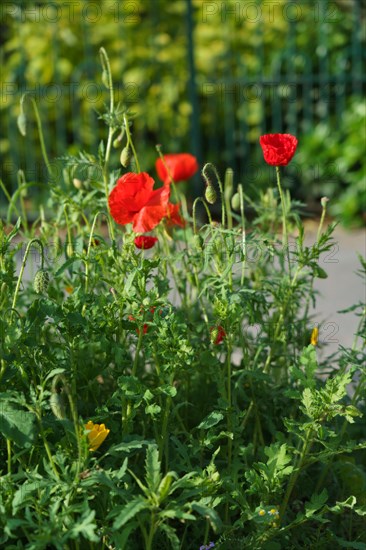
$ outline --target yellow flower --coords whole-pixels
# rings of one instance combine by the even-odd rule
[[[259,512],[260,517],[261,516],[264,516],[265,514],[265,510],[261,509]]]
[[[91,421],[87,421],[89,422],[84,426],[87,431],[87,435],[89,440],[90,446],[89,451],[93,451],[97,450],[109,433],[111,431],[108,429],[106,429],[104,424],[95,424]]]
[[[314,327],[314,328],[311,334],[311,338],[310,341],[311,345],[316,346],[318,343],[318,339],[319,331],[317,327]]]

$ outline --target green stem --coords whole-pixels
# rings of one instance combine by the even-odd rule
[[[228,222],[228,229],[232,229],[233,225],[233,222],[231,206],[231,200],[233,189],[233,171],[231,168],[227,168],[225,175],[224,186],[224,191],[225,205]]]
[[[137,154],[134,146],[129,127],[129,123],[128,118],[126,114],[123,115],[123,116],[126,133],[128,146],[129,145],[131,147],[134,157],[136,163],[136,167],[139,174],[141,172]]]
[[[155,533],[156,529],[155,520],[155,513],[153,510],[151,513],[150,528],[148,537],[146,543],[146,550],[152,550],[153,546],[152,547],[153,540]]]
[[[25,180],[24,179],[24,174],[22,170],[18,170],[17,179],[19,195],[19,198],[20,206],[22,214],[22,221],[24,225],[27,235],[28,233],[28,224],[26,211],[23,197],[21,187],[26,184]]]
[[[317,245],[319,241],[321,236],[323,226],[326,214],[327,204],[328,199],[325,198],[327,197],[324,197],[321,202],[322,206],[322,212],[320,221],[317,233]]]
[[[287,216],[285,199],[282,188],[280,178],[280,171],[279,166],[276,166],[277,185],[278,187],[281,202],[282,212],[282,217],[283,239],[283,244],[284,252],[286,255],[288,263],[289,274],[289,278],[291,279],[291,275],[290,256],[288,238]]]
[[[103,173],[103,177],[105,192],[106,200],[108,205],[109,189],[109,163],[112,144],[115,129],[111,124],[109,127],[106,150],[104,160]],[[106,52],[104,48],[100,48],[99,52],[101,60],[103,70],[106,71],[107,77],[108,86],[110,97],[110,104],[109,111],[112,118],[114,111],[114,93],[113,82],[109,59]],[[113,225],[110,225],[110,233],[113,243],[115,242],[114,231]]]
[[[91,246],[93,241],[93,236],[97,219],[100,213],[99,211],[94,217],[90,233],[87,250],[85,261],[85,293],[86,295],[88,291],[89,279],[89,264],[88,260],[89,260]],[[86,309],[86,305],[85,303],[82,309],[82,314],[84,317]]]
[[[238,185],[238,190],[240,201],[241,224],[242,236],[242,250],[243,256],[241,276],[241,286],[243,286],[245,278],[246,258],[246,230],[245,223],[244,202],[244,198],[243,189],[241,184]]]
[[[39,239],[35,238],[28,243],[24,256],[21,267],[16,286],[15,290],[12,305],[11,307],[14,311],[16,304],[17,298],[25,267],[29,252],[31,245],[36,242],[38,243],[41,249],[41,267],[43,270],[44,264],[44,251],[42,242]],[[13,310],[11,313],[11,320],[13,315]]]
[[[36,101],[32,96],[28,96],[26,92],[21,99],[21,109],[23,109],[23,104],[26,97],[29,97],[33,107],[37,124],[40,142],[42,155],[45,163],[47,167],[48,172],[51,177],[53,177],[53,173],[46,150],[44,138],[41,121]]]
[[[7,467],[7,472],[10,477],[11,473],[11,441],[10,439],[6,439],[7,445],[7,463],[8,469]]]
[[[290,498],[295,485],[299,476],[306,457],[311,447],[312,443],[311,437],[312,437],[313,430],[311,427],[307,432],[306,438],[304,442],[302,451],[300,456],[298,460],[288,484],[284,498],[282,502],[279,514],[280,516],[280,521],[282,521],[285,512]]]
[[[131,376],[135,377],[136,376],[139,359],[139,354],[142,346],[142,342],[144,334],[143,329],[143,322],[139,330],[138,340],[135,355],[134,361],[131,373]],[[126,432],[127,434],[129,430],[130,418],[132,410],[132,405],[130,401],[129,400],[127,404],[126,415]]]
[[[210,211],[207,204],[206,203],[202,197],[197,197],[194,202],[193,205],[192,209],[193,225],[194,234],[197,234],[197,223],[196,210],[196,206],[198,202],[202,202],[206,210],[210,225],[212,225],[212,219]]]
[[[54,462],[45,434],[43,428],[41,416],[37,415],[40,428],[40,432],[43,443],[52,469],[55,475],[59,481],[60,477]]]

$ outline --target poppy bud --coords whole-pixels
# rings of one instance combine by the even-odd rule
[[[56,417],[57,418],[61,420],[66,418],[65,404],[62,395],[59,393],[52,393],[49,402],[51,409],[53,413]]]
[[[327,205],[328,201],[329,203],[329,198],[325,196],[321,198],[321,205],[323,209],[325,209]]]
[[[126,168],[129,164],[131,159],[131,151],[128,145],[126,146],[125,146],[121,153],[120,158],[121,165]]]
[[[210,204],[214,204],[216,202],[217,198],[217,194],[213,186],[211,185],[209,186],[207,186],[205,192],[205,197],[206,201]]]
[[[26,118],[24,113],[22,109],[17,119],[17,122],[18,128],[22,136],[26,136]]]
[[[39,294],[44,293],[47,289],[49,282],[49,275],[47,271],[43,269],[39,269],[41,270],[38,270],[35,276],[33,286],[36,293]]]
[[[102,74],[102,81],[106,88],[109,89],[109,80],[108,73],[106,69],[103,69]]]
[[[226,336],[226,332],[225,331],[221,325],[217,325],[219,326],[213,327],[210,330],[210,340],[214,345],[218,345],[219,344],[223,341]]]
[[[240,209],[240,197],[239,193],[235,193],[232,198],[231,201],[231,205],[233,209],[234,210],[239,211]]]
[[[73,184],[75,188],[79,190],[82,189],[83,185],[82,181],[81,180],[77,178],[73,178]]]

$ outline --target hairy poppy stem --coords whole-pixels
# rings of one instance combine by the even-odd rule
[[[140,167],[136,150],[133,143],[132,138],[129,127],[129,122],[126,114],[123,115],[123,116],[126,133],[128,144],[131,148],[133,153],[136,164],[137,172],[140,173],[141,171]]]
[[[44,250],[42,242],[39,239],[35,238],[28,243],[24,256],[21,267],[16,286],[13,298],[11,309],[14,310],[16,305],[17,298],[25,267],[29,253],[31,247],[33,243],[37,242],[40,247],[41,251],[41,269],[45,268],[44,267]],[[11,319],[13,315],[13,311],[11,312]]]
[[[278,187],[281,202],[282,212],[282,219],[283,239],[282,239],[284,251],[286,255],[288,263],[289,274],[290,280],[291,278],[290,253],[289,251],[287,219],[286,205],[280,178],[280,171],[279,166],[276,166],[277,185]]]

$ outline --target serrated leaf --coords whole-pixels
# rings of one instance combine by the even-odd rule
[[[306,513],[306,517],[310,517],[311,516],[317,511],[324,506],[328,498],[328,494],[325,488],[320,494],[313,494],[311,498],[310,502],[306,503],[305,507]]]
[[[148,508],[148,503],[142,496],[138,496],[127,504],[125,507],[120,508],[118,515],[115,520],[113,524],[113,529],[120,529],[124,525],[137,514],[144,509]]]
[[[150,491],[156,493],[158,489],[162,477],[160,471],[161,465],[159,459],[159,454],[158,449],[156,445],[149,445],[147,449],[146,456],[145,464],[146,478],[146,482]]]
[[[207,519],[208,519],[214,531],[217,532],[221,530],[222,526],[222,522],[219,516],[215,510],[199,502],[191,502],[191,509]]]
[[[310,388],[305,388],[302,395],[302,402],[304,405],[306,409],[306,411],[309,417],[312,418],[312,409],[313,397]]]
[[[167,523],[162,523],[160,526],[160,530],[164,532],[168,539],[170,543],[172,550],[180,550],[180,540],[177,535],[175,529],[169,525],[165,524]]]
[[[71,529],[70,534],[71,539],[79,539],[81,535],[87,540],[94,542],[100,542],[100,538],[94,533],[97,528],[97,524],[94,522],[95,512],[94,510],[86,510],[80,519],[75,523]]]

